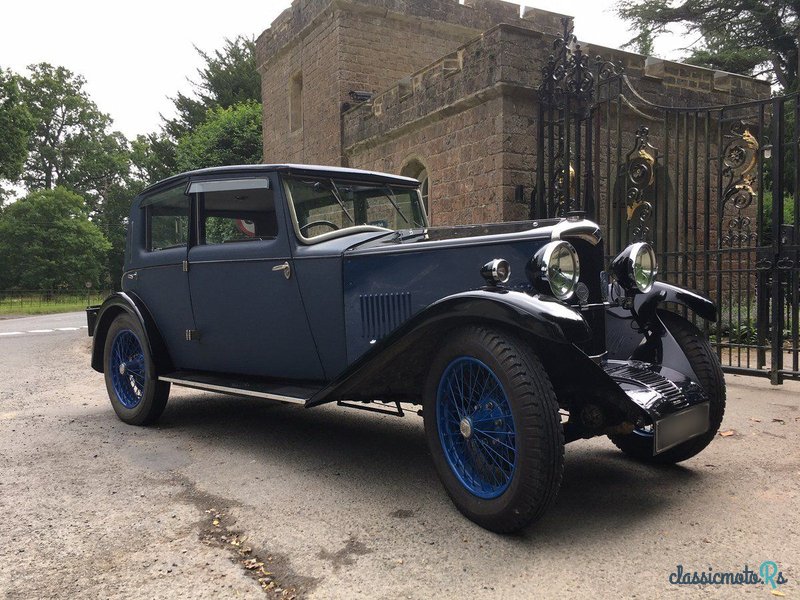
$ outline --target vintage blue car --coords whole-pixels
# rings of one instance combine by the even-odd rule
[[[205,169],[177,175],[151,186],[132,201],[122,290],[87,312],[90,333],[94,337],[91,364],[105,379],[112,406],[121,420],[134,426],[154,423],[165,408],[171,385],[298,403],[308,408],[327,403],[403,415],[410,404],[421,414],[433,462],[444,487],[460,511],[481,526],[501,533],[517,530],[540,516],[556,497],[562,478],[565,442],[606,435],[625,453],[650,463],[674,463],[694,456],[711,442],[724,415],[725,387],[720,365],[705,338],[691,322],[664,307],[681,305],[703,319],[716,320],[716,306],[703,296],[655,280],[657,261],[648,243],[633,243],[605,268],[600,228],[577,212],[563,219],[452,227],[429,227],[416,180],[387,174],[340,168],[282,164]]]

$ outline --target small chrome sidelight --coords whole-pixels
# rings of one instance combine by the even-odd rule
[[[503,259],[494,259],[487,263],[481,268],[480,273],[489,285],[498,285],[509,281],[511,273],[511,267],[507,260]]]

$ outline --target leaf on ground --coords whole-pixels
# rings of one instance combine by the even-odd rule
[[[775,589],[773,590],[771,590],[771,594],[775,596],[781,597],[785,597],[785,595],[782,591]]]
[[[219,519],[216,519],[216,518],[212,521],[212,525],[216,527],[219,527],[220,523]]]
[[[727,430],[725,431],[720,431],[719,434],[720,436],[725,437],[729,437],[734,435],[735,434],[734,430]]]
[[[776,422],[781,424],[785,424],[785,421],[782,419],[778,418],[774,418],[773,417],[772,422]]]
[[[242,563],[245,568],[249,570],[254,570],[263,567],[263,562],[259,562],[256,558],[252,558],[246,560]]]
[[[762,420],[757,418],[751,417],[750,419],[751,421],[760,423],[761,421]]]

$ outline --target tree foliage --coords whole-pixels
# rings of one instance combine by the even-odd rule
[[[177,117],[165,121],[165,131],[175,140],[188,133],[205,121],[208,109],[227,108],[240,103],[250,101],[260,102],[261,93],[260,80],[256,67],[255,50],[255,41],[251,38],[239,36],[234,39],[226,39],[222,48],[209,53],[194,47],[204,62],[204,66],[198,70],[199,81],[193,83],[194,95],[189,95],[179,92],[173,100],[177,113]]]
[[[786,92],[797,89],[798,73],[798,36],[800,32],[800,3],[796,0],[677,0],[621,0],[617,6],[619,15],[630,22],[638,33],[628,45],[638,46],[675,25],[684,26],[689,37],[699,40],[696,45],[692,44],[687,62],[744,75],[769,75]]]
[[[30,66],[27,78],[0,70],[0,178],[23,181],[30,194],[3,209],[3,196],[0,188],[0,289],[11,287],[39,289],[80,286],[86,280],[118,286],[124,257],[127,224],[131,199],[147,185],[185,169],[216,165],[260,162],[262,149],[261,136],[260,80],[255,65],[255,41],[239,36],[212,53],[196,49],[204,62],[189,93],[178,93],[173,100],[177,117],[164,120],[160,131],[138,136],[130,142],[112,128],[111,118],[97,107],[88,93],[85,79],[65,68],[45,63]]]
[[[0,179],[15,180],[20,176],[27,154],[28,139],[32,128],[32,119],[29,112],[22,99],[18,84],[18,77],[9,71],[0,69]]]
[[[177,163],[180,170],[188,170],[213,166],[239,164],[256,164],[261,162],[262,154],[261,105],[255,102],[247,101],[228,108],[218,108],[209,110],[205,121],[192,132],[185,135],[179,140],[177,148]]]
[[[13,288],[35,290],[74,289],[89,281],[96,286],[105,284],[106,258],[111,246],[97,225],[89,220],[89,214],[84,198],[62,187],[56,189],[35,191],[5,208],[0,219],[0,288],[5,289]]]
[[[247,102],[260,102],[260,78],[256,70],[255,51],[255,41],[251,38],[240,36],[232,40],[227,38],[222,48],[211,53],[195,48],[205,64],[198,71],[198,80],[192,83],[192,92],[186,94],[180,91],[173,99],[176,116],[170,119],[165,118],[161,131],[137,137],[133,144],[132,158],[135,175],[143,181],[150,183],[157,181],[183,168],[187,164],[197,164],[196,159],[188,154],[187,144],[192,145],[198,140],[183,143],[183,163],[178,164],[178,147],[185,137],[194,135],[197,129],[206,122],[210,115],[215,115],[219,109],[228,109]],[[251,162],[251,152],[247,147],[244,154],[237,157],[230,153],[228,159],[236,163]]]
[[[60,186],[73,190],[91,200],[102,196],[105,189],[114,184],[128,168],[127,142],[122,134],[110,131],[111,118],[100,111],[85,90],[85,79],[62,67],[54,67],[46,62],[29,66],[30,76],[21,80],[22,96],[33,119],[34,129],[29,144],[23,180],[29,190],[50,189]]]
[[[107,191],[103,203],[102,208],[93,218],[93,222],[96,223],[110,244],[106,261],[111,287],[117,290],[121,284],[126,245],[128,220],[132,199],[145,188],[143,182],[129,179],[124,182],[112,185]]]
[[[177,144],[162,131],[144,135],[140,133],[131,143],[132,176],[140,182],[153,183],[174,174],[178,171],[177,160]]]

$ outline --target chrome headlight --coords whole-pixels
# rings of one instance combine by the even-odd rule
[[[580,268],[578,256],[575,248],[567,241],[554,241],[547,244],[537,252],[528,264],[526,270],[531,283],[541,292],[550,293],[560,300],[567,300],[573,295],[580,276]]]
[[[618,255],[611,263],[611,269],[617,280],[626,291],[647,293],[651,290],[657,273],[657,264],[655,254],[651,246],[644,242],[638,242],[629,246]]]

